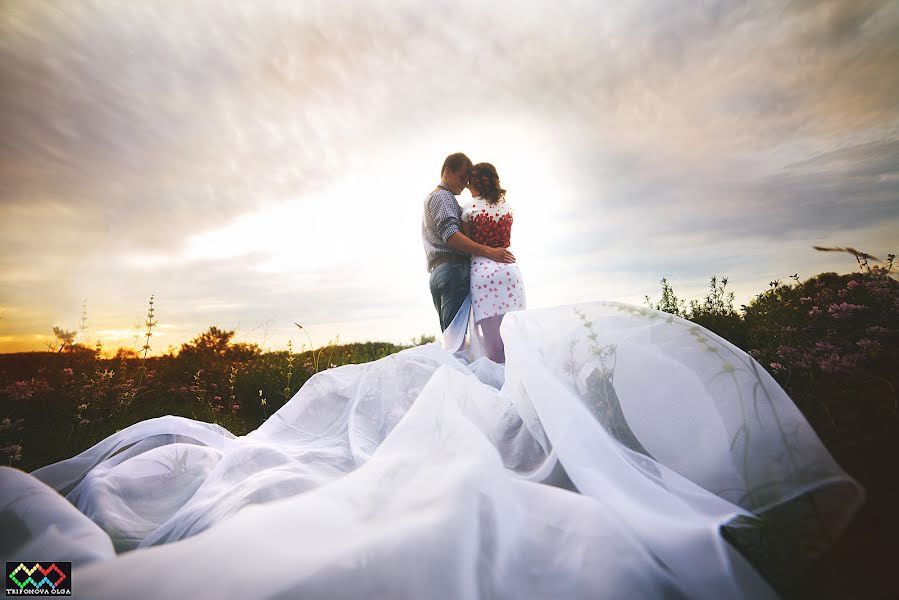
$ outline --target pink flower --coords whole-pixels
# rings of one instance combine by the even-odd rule
[[[27,382],[23,381],[18,381],[6,387],[5,391],[15,400],[27,400],[31,398],[33,394],[32,390],[29,387]]]
[[[780,345],[777,351],[777,355],[783,358],[788,358],[796,352],[795,348],[788,346]]]
[[[3,448],[2,452],[10,457],[13,461],[17,461],[21,460],[21,454],[22,446],[17,444],[13,444]]]
[[[231,405],[232,411],[237,411],[241,408],[240,407],[239,403],[235,403]]]
[[[827,342],[816,342],[815,345],[816,350],[823,352],[833,352],[837,351],[837,347]]]
[[[17,381],[5,387],[2,391],[10,396],[14,400],[19,401],[30,400],[35,394],[51,390],[46,380],[33,378],[27,381]]]
[[[880,345],[875,341],[866,338],[856,341],[856,345],[866,352],[873,352],[879,349]]]
[[[73,375],[73,371],[72,369],[67,367],[68,368],[64,368],[62,372],[67,376],[71,376]]]
[[[771,369],[775,371],[779,371],[784,370],[784,369],[783,365],[777,362],[771,362],[770,365]]]
[[[835,353],[827,357],[818,360],[818,365],[822,371],[833,374],[842,373],[850,373],[856,368],[859,361],[859,355],[851,355],[840,356]]]
[[[811,310],[807,313],[810,317],[814,317],[818,316],[823,313],[822,312],[819,307],[815,306],[813,306]]]
[[[852,316],[853,311],[864,309],[864,306],[852,304],[845,302],[838,304],[831,304],[828,308],[828,313],[835,319],[840,319]]]
[[[801,369],[807,369],[811,367],[813,363],[813,358],[808,355],[802,355],[795,359],[794,360],[794,367]]]
[[[856,280],[852,279],[854,280],[850,280],[847,284],[848,289],[854,289],[860,287],[861,283]]]

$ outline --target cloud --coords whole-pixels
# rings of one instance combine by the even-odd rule
[[[411,336],[432,325],[416,227],[420,198],[432,185],[443,154],[461,149],[496,163],[519,212],[514,238],[523,255],[542,270],[575,256],[578,265],[617,265],[602,277],[630,282],[668,270],[691,274],[729,266],[759,280],[769,277],[744,263],[747,255],[773,261],[778,249],[844,232],[871,231],[873,246],[895,244],[888,227],[896,222],[899,113],[899,4],[887,1],[720,1],[677,5],[649,1],[616,5],[565,0],[550,6],[515,2],[254,2],[182,2],[176,11],[162,1],[75,5],[12,0],[0,14],[0,232],[5,242],[0,264],[4,307],[43,303],[28,324],[71,312],[85,295],[111,298],[101,309],[120,319],[154,290],[178,305],[177,319],[199,324],[212,310],[242,322],[296,310],[314,320],[342,323],[393,322],[416,310]],[[575,278],[558,280],[532,269],[532,279],[558,289],[595,290]],[[388,263],[404,278],[399,285],[369,275]],[[703,248],[699,262],[682,248]],[[533,299],[556,298],[552,293],[534,290]],[[340,239],[351,230],[359,249]]]

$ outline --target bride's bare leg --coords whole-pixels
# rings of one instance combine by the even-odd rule
[[[500,335],[500,326],[504,315],[501,314],[496,316],[487,318],[479,322],[483,334],[486,353],[489,359],[500,364],[505,363],[504,345]]]

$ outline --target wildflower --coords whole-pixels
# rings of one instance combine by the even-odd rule
[[[835,374],[842,373],[851,373],[857,367],[859,360],[859,356],[853,354],[841,356],[836,353],[818,360],[818,365],[821,370],[827,373]]]
[[[66,367],[68,368],[64,368],[62,372],[67,376],[72,376],[73,374],[73,369]]]
[[[235,402],[231,407],[234,412],[238,411],[240,408],[240,404]]]
[[[811,317],[816,317],[822,314],[822,313],[821,309],[817,306],[813,306],[807,314]]]
[[[801,355],[794,358],[792,362],[793,362],[793,366],[799,369],[807,369],[811,367],[813,363],[813,357],[809,355]]]
[[[830,343],[826,342],[819,342],[821,341],[815,343],[816,350],[823,352],[837,352],[837,347]]]
[[[867,352],[873,352],[880,348],[880,346],[877,342],[867,338],[863,338],[855,343],[863,350]]]
[[[882,326],[874,326],[866,328],[866,332],[869,334],[875,336],[884,336],[890,332],[890,330]]]
[[[857,288],[861,286],[860,282],[854,279],[851,279],[847,284],[847,288],[852,289],[853,289]]]
[[[796,353],[796,348],[788,346],[782,345],[778,346],[777,355],[781,357],[786,358]]]
[[[5,447],[2,450],[3,453],[10,457],[12,461],[17,461],[21,460],[21,454],[22,446],[17,444],[13,444]]]
[[[772,362],[771,361],[770,366],[773,371],[779,371],[784,370],[784,369],[783,365],[777,362]]]
[[[828,313],[835,319],[840,319],[852,316],[853,311],[864,309],[864,306],[843,302],[839,304],[831,304],[828,308]]]
[[[213,408],[214,412],[219,413],[221,412],[222,408],[222,406],[220,405],[215,405]]]
[[[4,391],[11,396],[13,400],[21,401],[22,400],[29,400],[33,395],[33,391],[27,381],[17,381],[7,387]]]
[[[83,418],[79,421],[79,425],[81,426],[85,426],[90,424],[90,420],[85,418]]]

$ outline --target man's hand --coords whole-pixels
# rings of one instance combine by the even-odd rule
[[[516,260],[513,254],[505,248],[495,248],[476,243],[459,230],[447,239],[447,245],[451,248],[457,251],[485,257],[500,263],[514,263]]]
[[[485,256],[496,262],[505,263],[514,263],[516,260],[513,254],[505,248],[497,248],[485,247],[486,249],[484,255]]]

